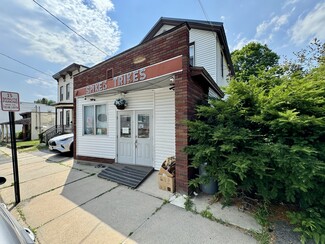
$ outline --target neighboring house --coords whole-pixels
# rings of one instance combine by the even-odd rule
[[[73,122],[73,107],[74,109],[73,102],[73,76],[86,69],[88,67],[74,63],[73,63],[52,76],[58,83],[58,95],[57,99],[58,103],[54,104],[55,108],[56,119],[55,120],[56,132],[61,133],[72,132]]]
[[[23,139],[30,139],[34,140],[39,138],[38,135],[55,124],[55,120],[54,107],[43,104],[39,104],[27,102],[20,102],[20,111],[15,113],[15,129],[16,133],[23,132]],[[0,134],[1,141],[7,140],[8,142],[10,133],[9,126],[9,121],[8,112],[0,111],[0,115],[1,135]]]
[[[35,111],[30,112],[20,113],[20,114],[23,118],[15,123],[19,123],[21,121],[23,125],[22,130],[23,138],[21,139],[26,139],[35,140],[39,139],[39,134],[52,127],[55,123],[55,114],[53,111],[43,112]],[[30,123],[26,123],[29,119]]]
[[[188,135],[185,121],[194,117],[196,105],[210,97],[224,97],[223,93],[219,86],[227,85],[227,77],[234,74],[233,68],[224,30],[223,23],[180,19],[161,18],[146,36],[140,44],[92,67],[74,76],[74,94],[75,142],[74,159],[106,163],[134,164],[153,167],[158,170],[165,158],[171,156],[176,156],[176,191],[189,193],[188,180],[194,177],[193,172],[189,165],[189,159],[183,148],[188,145]],[[127,106],[123,111],[113,104],[122,99],[127,100]]]

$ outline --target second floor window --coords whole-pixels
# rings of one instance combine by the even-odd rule
[[[70,84],[69,82],[66,86],[66,100],[69,100],[70,98]]]
[[[63,86],[61,86],[60,89],[60,101],[63,101]]]
[[[195,64],[195,47],[194,42],[193,42],[189,44],[189,62],[191,66],[194,66]]]
[[[224,56],[222,52],[220,53],[221,55],[220,54],[221,58],[220,63],[221,65],[221,76],[224,77]]]

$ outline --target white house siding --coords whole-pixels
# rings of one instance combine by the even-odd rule
[[[121,95],[105,95],[93,97],[97,100],[93,103],[88,99],[78,98],[76,102],[77,106],[76,115],[76,120],[81,123],[76,123],[77,137],[77,146],[76,151],[77,155],[84,156],[105,158],[112,159],[116,159],[116,143],[117,121],[117,111],[113,101]],[[153,143],[153,161],[155,169],[159,169],[166,157],[173,156],[175,155],[175,93],[167,87],[154,90],[150,90],[131,92],[123,95],[128,102],[128,106],[125,110],[153,110],[153,134],[154,138]],[[106,104],[108,113],[108,135],[83,135],[83,106],[91,104]]]
[[[86,69],[85,67],[81,66],[80,67],[80,71],[76,70],[73,71],[71,77],[69,74],[65,75],[65,79],[62,77],[59,78],[57,92],[57,102],[60,103],[73,103],[73,91],[74,93],[73,79],[74,75],[75,75]],[[57,111],[57,124],[61,124],[60,117],[60,112],[63,110],[59,109]],[[67,84],[71,84],[70,85],[69,89],[70,95],[69,99],[66,99],[66,92],[67,94],[66,86]],[[63,100],[60,101],[60,89],[61,85],[63,88]],[[65,110],[63,116],[63,123],[66,124],[66,119],[67,121],[66,115],[66,111],[68,110]],[[73,116],[72,109],[69,109],[70,117],[70,121],[74,120],[73,119]]]
[[[220,98],[220,96],[210,87],[209,86],[208,97],[211,98]]]
[[[155,124],[155,152],[154,165],[155,169],[159,169],[162,163],[167,157],[171,156],[175,156],[175,92],[167,88],[163,88],[155,90],[154,116]]]
[[[230,71],[227,66],[227,62],[225,58],[225,55],[223,55],[223,75],[222,77],[221,66],[221,56],[220,52],[221,48],[220,49],[220,44],[218,41],[217,46],[217,50],[219,54],[218,58],[217,59],[217,71],[218,69],[217,76],[218,84],[220,87],[224,87],[228,85],[227,77]]]
[[[96,97],[96,101],[94,103],[88,99],[84,101],[84,98],[78,98],[76,102],[77,109],[76,110],[76,121],[78,121],[76,124],[76,138],[77,142],[76,147],[76,154],[82,156],[96,157],[103,158],[108,158],[115,159],[116,128],[116,115],[115,106],[113,105],[114,99],[113,97]],[[108,135],[83,135],[83,105],[93,105],[95,104],[106,104],[107,113],[108,121]]]
[[[190,43],[195,42],[195,56],[194,65],[197,66],[204,67],[220,87],[226,86],[228,85],[227,80],[227,76],[229,72],[227,65],[226,59],[224,57],[223,68],[224,72],[222,77],[221,66],[221,49],[219,40],[216,32],[209,31],[205,30],[196,29],[192,28],[190,31],[189,39]],[[168,25],[163,25],[155,35],[156,36],[176,26]]]
[[[78,98],[77,101],[76,120],[81,123],[76,123],[77,137],[77,155],[83,156],[96,157],[104,158],[115,159],[116,155],[116,150],[117,112],[116,108],[114,104],[115,99],[119,97],[119,95],[108,95],[104,96],[95,96],[96,101],[91,103],[90,99]],[[106,104],[107,108],[108,120],[108,135],[83,135],[83,106],[92,104]],[[148,91],[131,92],[125,95],[124,96],[128,103],[128,106],[126,110],[138,110],[153,109],[153,92],[150,90],[146,90]]]
[[[220,51],[217,51],[216,37],[216,33],[209,31],[202,30],[196,29],[191,29],[190,32],[190,43],[194,42],[195,44],[195,56],[194,65],[197,66],[201,66],[205,68],[211,76],[217,83],[218,85],[217,76],[217,66],[216,61],[218,60],[216,59],[220,57]]]
[[[167,31],[175,27],[176,26],[168,25],[163,25],[155,35],[156,36],[157,36],[165,32],[166,31]]]
[[[32,112],[31,115],[31,140],[34,140],[39,139],[39,134],[44,131],[48,129],[53,126],[54,126],[55,122],[55,113],[53,112]]]

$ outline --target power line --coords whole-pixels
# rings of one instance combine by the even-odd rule
[[[28,75],[25,74],[20,72],[5,68],[0,66],[0,69],[2,69],[9,72],[21,75],[22,76],[23,76],[34,79],[38,80],[45,81],[45,80],[35,77]]]
[[[213,26],[208,16],[208,15],[205,10],[201,1],[202,0],[198,0],[200,6],[206,19],[209,23],[209,24],[213,30]],[[216,35],[213,31],[213,33],[216,38]]]
[[[199,0],[198,1],[199,3],[204,15],[206,19],[210,24],[211,26],[211,23],[207,14],[205,10],[201,1]]]
[[[59,21],[59,22],[65,26],[70,30],[80,37],[85,41],[87,42],[98,50],[103,53],[107,56],[109,56],[106,52],[99,48],[94,44],[78,33],[73,29],[69,26],[56,16],[53,14],[39,3],[35,0],[32,1],[34,2],[40,7],[54,18]]]
[[[9,56],[5,54],[0,52],[1,55],[6,57],[17,62],[30,68],[39,72],[48,76],[52,77],[51,75],[38,69],[31,66],[16,59]]]

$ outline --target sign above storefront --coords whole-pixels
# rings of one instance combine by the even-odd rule
[[[163,76],[174,73],[182,71],[182,56],[178,56],[171,59],[166,60],[162,62],[132,71],[112,78],[107,80],[101,81],[75,90],[75,96],[77,97],[95,94],[100,93],[104,91],[133,84],[135,83],[142,82]]]

